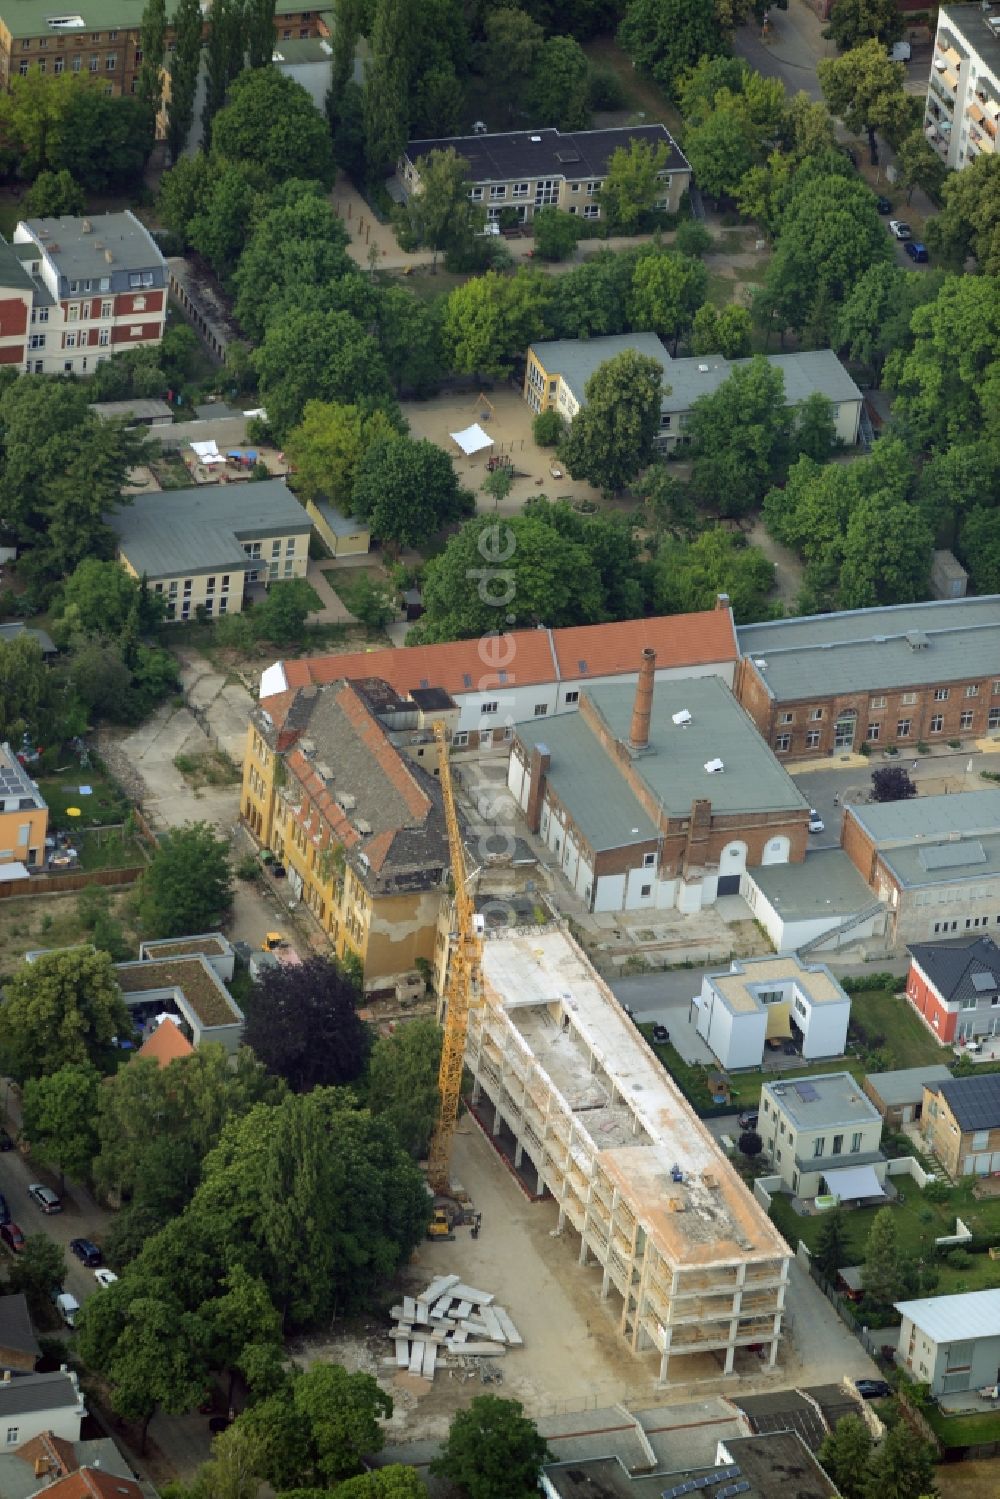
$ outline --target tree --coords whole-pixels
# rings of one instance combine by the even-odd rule
[[[927,227],[927,242],[935,256],[945,262],[950,270],[961,271],[969,254],[975,256],[981,270],[989,275],[996,275],[1000,266],[1000,158],[992,153],[981,153],[960,172],[947,173],[941,192],[943,203],[942,211],[930,220]]]
[[[41,1323],[49,1314],[53,1287],[63,1287],[66,1274],[66,1261],[63,1246],[43,1233],[27,1235],[22,1252],[15,1256],[9,1272],[9,1291],[14,1294],[22,1294],[26,1297],[32,1317]]]
[[[824,1439],[817,1454],[818,1460],[836,1485],[843,1499],[865,1499],[869,1467],[872,1451],[872,1437],[861,1417],[850,1415],[838,1420],[834,1429]]]
[[[547,335],[546,309],[552,280],[542,272],[523,270],[512,277],[491,270],[455,288],[446,299],[443,327],[443,341],[450,366],[459,373],[483,373],[499,377],[506,374],[527,345]]]
[[[81,949],[45,952],[32,963],[23,963],[5,983],[5,1002],[0,1009],[0,1055],[6,1074],[21,1083],[52,1074],[67,1066],[77,1067],[104,1062],[116,1036],[130,1036],[132,1027],[108,954]]]
[[[398,1464],[393,1464],[367,1473],[338,1485],[333,1492],[332,1499],[422,1499],[426,1492],[425,1486],[414,1468]],[[282,1499],[291,1499],[286,1493]]]
[[[892,802],[914,797],[917,793],[916,785],[903,767],[887,766],[878,769],[872,773],[872,784],[871,797],[874,802]]]
[[[707,291],[708,275],[702,261],[666,251],[641,254],[635,265],[631,294],[628,301],[628,314],[632,326],[651,330],[664,340],[673,338],[675,355],[679,337],[689,329]]]
[[[376,185],[393,167],[407,141],[408,127],[407,108],[411,62],[413,7],[411,0],[376,0],[370,37],[371,60],[366,71],[363,104],[365,169],[369,182]]]
[[[392,1401],[371,1375],[362,1372],[350,1373],[337,1364],[324,1364],[292,1376],[280,1391],[244,1413],[237,1424],[257,1435],[261,1443],[264,1479],[280,1490],[294,1483],[326,1486],[360,1471],[363,1458],[380,1450],[385,1440],[379,1420],[392,1415]]]
[[[353,488],[359,464],[367,451],[377,440],[395,435],[396,428],[391,418],[380,409],[366,414],[356,406],[310,400],[305,407],[301,423],[288,434],[284,449],[293,468],[296,491],[308,499],[325,498],[345,512],[349,510]]]
[[[362,1072],[368,1052],[369,1036],[356,1011],[361,994],[337,962],[314,956],[298,966],[280,966],[266,971],[247,996],[244,1040],[272,1074],[283,1077],[294,1091],[307,1092],[316,1087],[353,1082]]]
[[[911,316],[912,348],[891,352],[885,364],[885,382],[899,393],[894,413],[907,437],[922,448],[938,448],[998,430],[997,413],[1000,408],[1000,363],[996,352],[1000,345],[1000,281],[993,276],[947,276],[935,300],[916,308]]]
[[[205,94],[201,119],[204,138],[209,141],[212,137],[212,126],[215,116],[224,105],[230,85],[242,71],[244,59],[243,0],[218,0],[212,5],[206,53]]]
[[[741,1152],[747,1159],[752,1160],[761,1154],[763,1150],[763,1140],[757,1132],[748,1130],[742,1133],[739,1138],[738,1145]]]
[[[417,440],[394,434],[374,441],[359,460],[351,497],[351,513],[368,521],[374,535],[403,547],[421,546],[446,524],[472,512],[475,504],[468,492],[461,488],[451,458],[437,445],[425,439]]]
[[[824,1213],[816,1243],[813,1260],[817,1267],[829,1282],[835,1282],[839,1269],[844,1265],[848,1249],[848,1242],[844,1210],[838,1205]]]
[[[820,463],[827,461],[831,455],[837,441],[836,425],[831,401],[821,391],[815,390],[796,408],[793,441],[799,452]]]
[[[82,189],[69,172],[64,169],[56,172],[46,170],[40,173],[24,196],[23,209],[25,216],[36,217],[58,217],[64,215],[82,215],[85,208],[85,196]]]
[[[8,170],[18,169],[23,177],[33,180],[41,171],[53,168],[53,147],[58,128],[74,96],[84,84],[81,78],[68,73],[58,76],[42,75],[37,68],[29,67],[27,74],[10,77],[8,90],[0,101],[0,118],[4,139],[4,156]]]
[[[871,38],[836,58],[821,59],[817,65],[817,73],[824,99],[833,115],[842,120],[850,133],[868,132],[874,162],[875,158],[874,138],[877,130],[892,137],[899,134],[907,121],[908,107],[903,87],[905,72],[904,64],[892,62],[883,44]]]
[[[373,633],[381,633],[399,615],[392,587],[378,585],[368,573],[359,571],[358,575],[343,591],[344,602],[358,621]]]
[[[245,29],[247,37],[248,64],[250,69],[263,69],[271,66],[275,43],[275,0],[247,0],[245,15]]]
[[[141,884],[140,910],[144,924],[151,935],[163,937],[179,936],[215,929],[226,915],[232,902],[231,870],[227,845],[206,822],[198,822],[170,831],[162,836]]]
[[[147,109],[152,127],[160,107],[162,96],[161,72],[166,48],[166,0],[145,0],[140,33],[140,45],[142,57],[137,84],[137,95]]]
[[[206,155],[201,151],[180,157],[162,179],[157,200],[158,215],[167,229],[188,244],[188,225],[199,211],[215,176]]]
[[[697,355],[719,353],[728,359],[743,358],[749,354],[752,329],[752,322],[749,310],[736,304],[728,304],[719,310],[711,302],[704,302],[695,312],[691,328],[691,342],[692,352]]]
[[[565,131],[586,129],[591,121],[588,100],[590,74],[588,60],[578,40],[568,35],[549,36],[538,50],[534,66],[531,90],[533,114],[539,125],[554,126]]]
[[[917,127],[899,141],[896,151],[896,164],[899,174],[899,179],[907,193],[907,204],[911,201],[913,190],[917,187],[939,200],[949,173],[937,152],[931,145],[922,128]]]
[[[93,193],[118,192],[134,187],[142,173],[154,141],[153,128],[147,107],[137,98],[126,96],[109,96],[89,86],[73,92],[54,133],[50,165],[56,170],[66,168],[86,191]]]
[[[669,162],[670,151],[666,143],[652,145],[635,136],[627,146],[617,148],[610,157],[599,197],[605,216],[616,230],[626,234],[633,233],[641,226],[642,221],[666,194],[662,179]]]
[[[37,638],[27,633],[9,640],[0,640],[0,735],[3,740],[19,746],[26,732],[37,743],[44,744],[53,734],[62,738],[74,728],[72,706],[64,700],[58,677],[45,662]],[[86,726],[82,721],[77,733]]]
[[[318,596],[305,578],[291,578],[270,582],[266,598],[254,607],[250,617],[250,623],[254,639],[269,641],[278,646],[292,646],[302,641],[309,614],[319,607]]]
[[[518,103],[540,59],[543,29],[521,9],[504,7],[490,11],[485,18],[482,63],[484,73],[498,96],[507,100],[509,118],[513,121]],[[545,124],[557,122],[545,120]]]
[[[978,594],[1000,593],[1000,509],[984,505],[978,505],[971,509],[960,534],[960,554]]]
[[[380,287],[376,312],[377,338],[392,381],[397,390],[406,390],[417,396],[433,393],[437,388],[445,367],[441,344],[441,302],[425,303],[400,286]]]
[[[561,261],[571,258],[575,253],[578,241],[581,236],[581,227],[576,217],[554,207],[547,207],[537,210],[532,221],[535,254],[544,261]]]
[[[365,1082],[365,1095],[372,1112],[390,1124],[403,1148],[419,1159],[426,1153],[436,1120],[439,1104],[438,1077],[442,1037],[440,1028],[431,1020],[415,1019],[398,1027],[390,1036],[377,1038],[372,1048]]]
[[[737,366],[714,392],[696,399],[685,428],[692,455],[692,488],[699,502],[723,515],[740,514],[755,506],[781,471],[787,452],[790,422],[781,371],[759,356],[746,365]]]
[[[361,290],[365,305],[358,310],[366,322],[374,299],[370,287],[347,254],[348,236],[343,224],[321,194],[317,184],[292,180],[269,196],[270,207],[256,220],[232,280],[237,292],[235,310],[242,327],[254,338],[259,338],[273,317],[287,317],[293,312],[355,311],[350,300],[351,294]],[[335,299],[338,292],[344,293],[342,302]]]
[[[321,181],[327,188],[333,183],[334,167],[329,131],[324,118],[316,108],[307,89],[273,67],[255,67],[240,74],[229,87],[226,103],[213,118],[211,138],[213,155],[230,162],[252,164],[271,183],[293,178]]]
[[[114,639],[119,638],[131,614],[137,613],[141,630],[152,628],[162,616],[162,606],[141,582],[127,574],[118,562],[87,558],[79,563],[64,585],[62,596],[62,618],[73,628],[80,628],[89,634]]]
[[[467,1410],[458,1412],[453,1418],[440,1454],[431,1464],[430,1471],[456,1485],[471,1499],[529,1499],[536,1493],[541,1466],[549,1457],[546,1444],[532,1421],[525,1417],[520,1402],[488,1395],[475,1397]]]
[[[902,1420],[890,1429],[884,1441],[871,1457],[868,1480],[863,1491],[864,1499],[911,1499],[915,1495],[923,1499],[934,1499],[938,1492],[935,1480],[936,1452],[930,1443],[917,1439],[906,1420]]]
[[[888,604],[914,602],[926,597],[933,552],[933,532],[919,508],[906,499],[901,499],[886,491],[877,491],[862,498],[853,511],[845,536],[839,590],[842,608],[856,609]]]
[[[260,206],[260,194],[248,175],[245,164],[219,162],[213,172],[211,181],[204,192],[199,209],[188,221],[187,237],[192,247],[202,255],[223,282],[228,282],[240,259],[251,232],[251,226]],[[225,110],[216,119],[223,120]]]
[[[995,438],[985,438],[979,441],[965,442],[937,451],[921,468],[916,496],[933,529],[939,546],[958,547],[968,567],[982,545],[989,552],[988,533],[984,533],[979,543],[970,548],[962,537],[967,522],[978,508],[984,507],[990,514],[1000,513],[983,497],[995,493],[1000,482],[1000,442]],[[976,584],[978,593],[995,591]]]
[[[662,400],[665,393],[663,367],[657,360],[626,350],[601,364],[585,385],[586,404],[579,411],[563,443],[560,453],[574,478],[584,477],[606,492],[617,492],[632,479],[652,460],[654,439],[658,432]]]
[[[548,408],[534,417],[532,425],[533,440],[541,447],[557,447],[562,440],[567,430],[565,421],[555,408]]]
[[[387,403],[391,395],[387,373],[378,345],[347,312],[317,313],[302,309],[269,326],[253,358],[259,375],[261,397],[267,408],[272,428],[281,438],[299,423],[308,400],[355,404],[369,411]]]
[[[774,588],[774,565],[758,547],[747,545],[744,537],[714,525],[689,542],[665,538],[659,546],[653,566],[653,604],[658,613],[686,613],[712,609],[720,592],[727,594],[737,622],[742,624],[771,617],[775,611],[769,600]],[[652,494],[655,510],[658,500],[666,499],[657,483]]]
[[[183,162],[182,153],[188,140],[193,119],[198,75],[201,61],[204,19],[199,0],[178,0],[173,20],[175,47],[171,63],[171,95],[168,107],[167,140],[171,162],[179,165]]]
[[[494,500],[494,508],[498,509],[500,503],[505,500],[512,487],[513,481],[511,469],[505,466],[500,466],[487,473],[482,486],[482,492]]]
[[[484,211],[470,200],[470,168],[467,160],[450,147],[444,150],[432,150],[419,159],[419,188],[410,194],[406,209],[409,226],[418,243],[432,249],[432,272],[436,271],[437,255],[453,246],[466,253],[485,220]]]
[[[758,150],[754,134],[748,130],[746,117],[737,100],[724,102],[703,121],[691,127],[685,138],[685,153],[689,159],[699,186],[714,199],[735,197],[743,178],[756,162]]]
[[[872,38],[887,46],[902,37],[903,23],[894,0],[834,0],[829,24],[823,33],[824,37],[835,42],[839,51],[846,52]]]
[[[87,1179],[98,1145],[95,1126],[97,1098],[100,1076],[90,1063],[65,1066],[47,1076],[28,1080],[24,1088],[22,1134],[29,1143],[33,1157],[44,1165],[58,1169],[60,1174],[60,1190],[64,1190],[66,1174],[79,1183]]]
[[[723,33],[714,9],[700,0],[629,0],[618,33],[618,39],[637,69],[652,76],[668,96],[675,97],[680,78],[703,57],[714,57],[723,51]]]
[[[883,1208],[875,1216],[866,1241],[862,1277],[866,1303],[879,1310],[890,1308],[901,1292],[902,1276],[902,1260],[898,1242],[895,1219],[892,1208]]]

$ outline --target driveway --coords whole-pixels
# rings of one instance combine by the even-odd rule
[[[780,78],[790,95],[804,90],[815,101],[822,97],[816,74],[816,62],[822,58],[837,56],[836,46],[822,37],[824,24],[804,0],[789,0],[788,11],[771,8],[768,35],[763,37],[758,22],[737,29],[734,50],[755,70],[765,76]]]

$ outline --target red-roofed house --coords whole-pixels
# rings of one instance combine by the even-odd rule
[[[263,672],[260,694],[263,703],[311,683],[320,685],[339,680],[382,679],[404,700],[420,689],[442,689],[452,697],[459,711],[453,747],[488,749],[513,738],[514,725],[576,710],[582,688],[617,681],[636,683],[642,651],[648,647],[657,653],[656,681],[716,674],[732,687],[738,652],[731,611],[723,595],[714,611],[559,629],[520,630],[505,635],[423,646],[312,657],[277,662]]]
[[[166,1067],[173,1061],[191,1055],[194,1048],[182,1032],[179,1026],[169,1019],[164,1019],[146,1040],[136,1054],[137,1058],[154,1058],[162,1069]]]

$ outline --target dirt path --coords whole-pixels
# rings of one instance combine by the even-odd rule
[[[760,549],[775,566],[775,586],[774,595],[785,607],[788,613],[794,612],[803,581],[805,567],[794,552],[774,540],[767,531],[762,521],[758,516],[749,534],[749,541]]]

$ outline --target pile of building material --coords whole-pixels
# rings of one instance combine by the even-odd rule
[[[399,1369],[431,1380],[439,1363],[453,1364],[469,1357],[499,1357],[509,1348],[522,1345],[523,1340],[507,1312],[495,1303],[492,1295],[463,1284],[457,1274],[436,1276],[425,1291],[416,1297],[403,1296],[402,1304],[392,1307],[390,1314],[396,1325],[391,1334],[395,1341],[396,1363]]]

